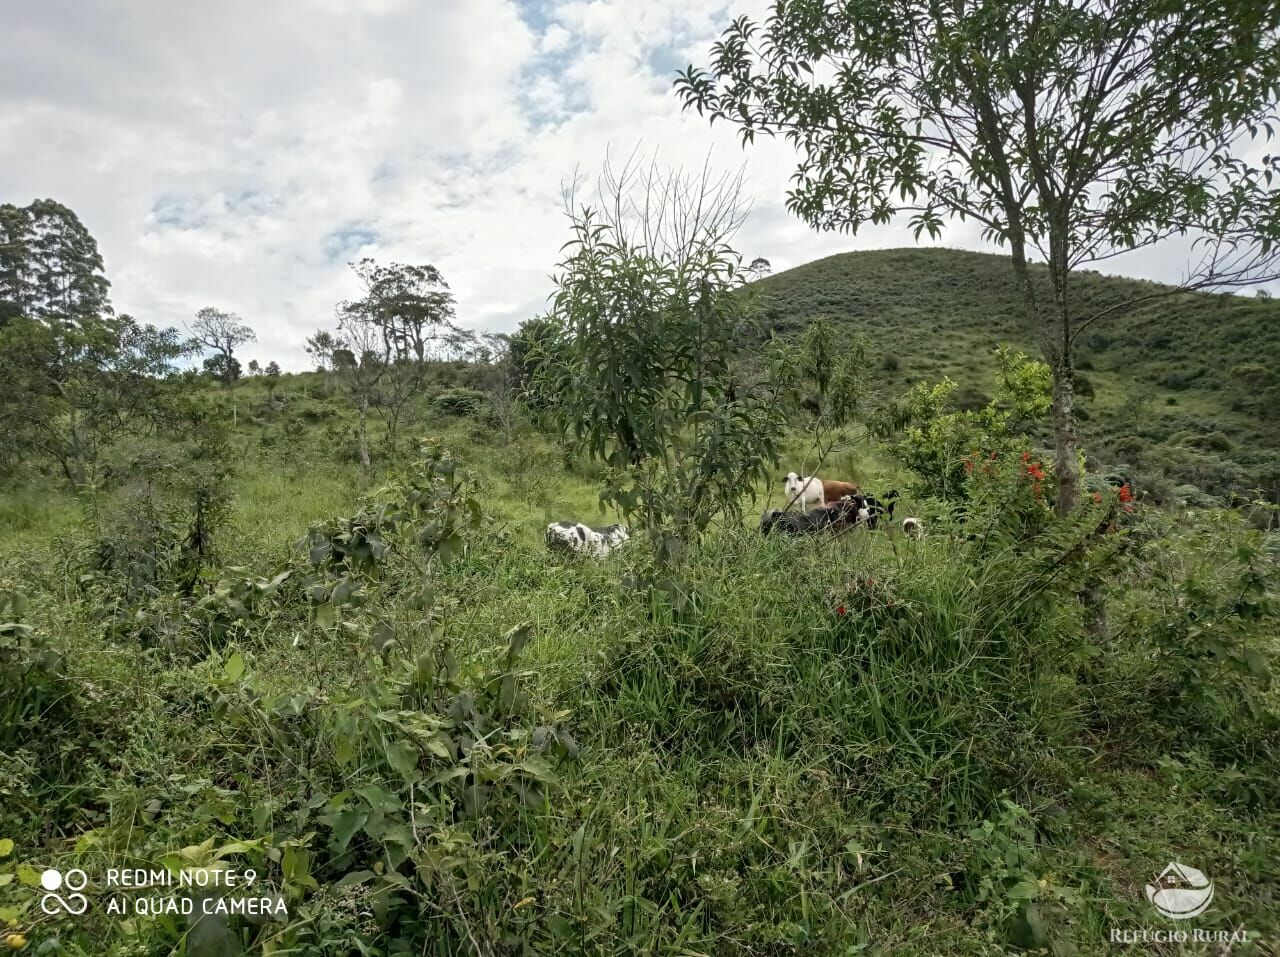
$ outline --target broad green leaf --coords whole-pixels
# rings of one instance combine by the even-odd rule
[[[245,663],[241,654],[237,651],[229,657],[224,664],[223,669],[224,676],[231,681],[237,681],[245,674]]]

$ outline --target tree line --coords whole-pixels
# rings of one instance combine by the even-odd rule
[[[174,414],[182,388],[200,373],[181,366],[203,353],[203,376],[223,386],[231,400],[232,426],[236,423],[235,386],[242,377],[241,348],[257,339],[253,329],[235,313],[211,307],[199,309],[185,330],[151,325],[114,311],[109,294],[110,286],[96,241],[71,209],[47,198],[23,207],[0,204],[0,382],[0,474],[34,458],[55,462],[72,488],[83,488],[98,482],[103,451],[124,437],[158,432]],[[372,464],[368,426],[371,413],[381,418],[390,452],[395,455],[405,415],[427,385],[429,362],[445,357],[477,363],[507,433],[513,426],[516,376],[507,368],[511,337],[464,331],[455,322],[455,300],[440,272],[433,265],[380,264],[366,258],[351,265],[363,288],[362,297],[337,304],[337,331],[320,331],[307,340],[307,351],[350,397],[357,412],[361,463],[367,470]],[[248,362],[248,373],[262,376],[271,395],[282,372],[277,362]]]

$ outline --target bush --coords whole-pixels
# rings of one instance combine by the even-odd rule
[[[478,390],[462,388],[444,392],[437,395],[432,399],[432,404],[435,410],[443,415],[456,416],[477,416],[487,405],[487,399],[484,393]]]

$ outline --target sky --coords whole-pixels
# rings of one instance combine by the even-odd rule
[[[846,250],[915,245],[905,221],[846,234],[816,232],[785,212],[784,200],[796,156],[784,142],[761,140],[744,151],[731,129],[683,111],[671,88],[676,68],[705,63],[711,43],[735,15],[763,13],[762,0],[213,0],[197,4],[167,0],[15,0],[5,9],[0,60],[0,201],[22,205],[47,196],[72,207],[99,242],[116,309],[147,323],[184,327],[204,305],[235,312],[258,333],[241,357],[294,370],[309,367],[302,340],[317,329],[334,327],[334,304],[360,292],[347,263],[362,257],[436,265],[456,295],[459,325],[505,333],[546,307],[554,269],[569,234],[561,185],[635,149],[665,165],[742,170],[753,210],[735,243],[747,260],[763,255],[776,271]],[[1184,249],[1160,246],[1110,262],[1108,271],[1161,280],[1178,280],[1187,264]],[[939,244],[984,250],[973,225],[952,224]]]

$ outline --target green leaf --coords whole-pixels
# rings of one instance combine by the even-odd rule
[[[389,762],[406,780],[410,778],[417,767],[420,754],[417,748],[409,742],[398,740],[392,740],[386,748],[386,755]]]
[[[11,854],[15,846],[15,842],[11,839],[5,838],[0,840],[0,858],[6,857]]]
[[[335,891],[351,886],[356,885],[363,884],[377,877],[374,872],[367,870],[350,871],[333,884],[331,889]]]
[[[385,622],[380,621],[374,624],[370,634],[370,641],[375,651],[380,654],[384,653],[395,641],[395,631]]]
[[[238,681],[245,673],[245,663],[241,653],[235,652],[224,662],[223,673],[226,678],[231,681]]]
[[[339,852],[345,850],[352,837],[368,821],[369,811],[357,809],[348,809],[323,817],[322,821],[329,825],[333,833],[333,844]]]
[[[324,629],[330,628],[335,624],[336,618],[336,614],[332,605],[326,603],[318,606],[316,610],[315,620],[317,627]]]
[[[1008,897],[1015,900],[1036,900],[1040,895],[1041,889],[1038,883],[1024,880],[1017,883],[1006,892]]]
[[[506,635],[507,645],[507,657],[511,662],[520,655],[534,632],[532,624],[525,622],[509,630]]]

